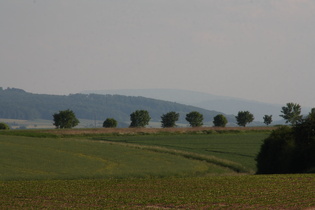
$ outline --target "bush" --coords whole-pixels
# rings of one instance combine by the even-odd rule
[[[6,123],[2,123],[1,121],[0,126],[0,130],[9,130],[10,128]]]
[[[56,113],[53,115],[53,119],[54,123],[53,123],[56,127],[57,128],[62,128],[60,129],[66,128],[70,128],[74,127],[79,124],[79,120],[76,118],[75,114],[72,110],[66,109],[68,110],[60,111],[58,112],[60,113]]]
[[[305,119],[301,122],[297,123],[293,128],[296,142],[296,149],[294,154],[294,158],[292,164],[294,168],[292,172],[296,173],[303,172],[313,171],[315,167],[315,113],[310,113],[310,115]]]
[[[144,110],[136,110],[136,111],[130,114],[130,118],[131,122],[129,127],[144,127],[149,124],[149,122],[151,118],[148,111]]]
[[[225,116],[221,114],[219,114],[215,116],[213,122],[214,126],[217,127],[225,127],[228,121],[227,120]]]
[[[257,164],[257,173],[260,174],[286,173],[290,173],[290,165],[292,161],[292,155],[294,151],[295,144],[293,132],[291,128],[286,126],[282,126],[272,132],[269,137],[265,139],[258,154],[256,158]]]
[[[112,118],[107,118],[103,123],[103,127],[108,128],[113,128],[117,127],[117,123],[118,124],[116,120]]]
[[[176,121],[178,121],[179,117],[179,113],[173,112],[169,112],[167,113],[162,115],[161,118],[162,119],[161,122],[162,125],[160,125],[164,128],[171,127],[176,127]]]
[[[309,173],[314,172],[315,166],[315,113],[309,115],[306,119],[302,120],[294,125],[292,128],[285,126],[281,126],[276,130],[271,133],[269,137],[265,139],[262,145],[259,153],[256,158],[257,164],[257,173],[261,174],[282,173]]]
[[[193,111],[187,114],[185,119],[188,121],[191,127],[199,127],[203,125],[203,119],[204,119],[202,114],[196,111]]]

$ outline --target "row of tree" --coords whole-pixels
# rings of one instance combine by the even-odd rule
[[[144,127],[149,124],[151,118],[148,111],[144,110],[137,110],[130,115],[131,122],[129,127]],[[179,118],[179,113],[172,111],[161,116],[161,128],[173,127],[177,127],[176,122]],[[196,111],[194,111],[187,113],[185,119],[191,127],[199,127],[203,125],[203,120],[204,118],[202,114]],[[239,126],[245,126],[254,120],[254,116],[248,111],[240,111],[236,117],[237,122]],[[213,119],[213,123],[215,127],[225,127],[228,122],[227,118],[222,114],[217,114]],[[108,118],[103,122],[103,127],[116,127],[117,121],[112,118]],[[271,119],[271,115],[268,122],[266,123],[270,124],[272,120]]]
[[[79,121],[76,117],[73,111],[68,109],[60,112],[53,115],[54,125],[58,128],[71,128],[79,124]],[[285,119],[287,123],[289,122],[293,125],[302,120],[301,109],[300,104],[288,103],[283,107],[281,112],[284,113],[281,116]],[[147,110],[137,110],[130,114],[130,118],[131,122],[129,127],[144,127],[149,124],[151,118]],[[176,122],[179,118],[179,113],[172,111],[161,116],[161,127],[165,128],[168,127],[176,127]],[[192,111],[186,115],[186,119],[191,127],[198,127],[203,125],[203,115],[196,111]],[[248,111],[239,111],[236,117],[237,123],[240,126],[245,126],[254,120],[253,114]],[[225,116],[221,114],[219,114],[214,117],[213,122],[214,126],[219,127],[225,127],[228,122]],[[117,127],[117,121],[113,118],[107,118],[103,123],[103,127]],[[264,115],[264,123],[267,125],[271,124],[272,120],[272,115]]]
[[[73,111],[68,109],[68,110],[59,111],[59,113],[55,113],[53,116],[54,125],[58,128],[70,128],[74,127],[79,124],[79,120],[76,117]],[[130,114],[130,118],[131,122],[129,127],[144,127],[149,124],[151,118],[148,111],[144,110],[137,110]],[[165,128],[170,127],[177,127],[176,122],[179,118],[179,113],[172,111],[161,116],[161,127]],[[202,114],[196,111],[192,111],[186,115],[186,119],[191,127],[199,127],[203,125],[203,119],[204,119]],[[238,116],[236,116],[239,126],[246,126],[246,124],[251,122],[254,119],[252,114],[247,111],[243,112],[239,112]],[[225,127],[228,122],[225,116],[221,114],[219,114],[214,117],[213,123],[215,127]],[[117,127],[118,122],[113,118],[107,118],[103,123],[103,127],[109,128],[112,127]]]
[[[75,114],[72,110],[68,109],[54,114],[53,117],[54,125],[58,128],[70,128],[74,127],[79,124],[79,120],[76,118]],[[282,107],[282,115],[279,116],[283,117],[286,121],[286,123],[291,123],[291,125],[294,125],[302,120],[303,116],[301,114],[301,105],[292,103],[287,103],[286,106]],[[144,110],[137,110],[130,115],[131,122],[129,127],[145,127],[149,122],[151,118],[148,111]],[[162,115],[161,118],[161,127],[165,128],[168,127],[176,127],[176,122],[179,118],[179,114],[173,111]],[[198,127],[203,125],[203,115],[196,111],[192,111],[186,115],[186,121],[188,121],[191,127]],[[248,111],[240,111],[236,117],[237,123],[240,126],[245,126],[254,120],[254,116]],[[226,117],[222,114],[218,114],[213,118],[213,122],[214,126],[219,127],[225,127],[228,122]],[[117,127],[118,123],[114,118],[107,118],[103,123],[103,127]],[[265,115],[263,119],[265,124],[268,125],[272,123],[272,115]],[[1,123],[0,129],[8,129],[9,127]]]
[[[59,113],[55,113],[53,116],[54,125],[58,128],[70,128],[74,127],[79,124],[79,120],[76,118],[75,114],[72,110],[66,109],[68,110],[59,111]],[[137,110],[130,114],[130,118],[131,122],[129,127],[144,127],[149,124],[151,118],[148,111],[144,110]],[[163,128],[170,127],[176,127],[176,122],[179,118],[179,113],[173,112],[169,112],[161,116],[162,121],[161,122]],[[194,111],[186,115],[186,119],[190,124],[190,126],[194,127],[203,126],[203,115],[198,112]],[[110,127],[117,127],[118,122],[113,118],[107,118],[103,123],[103,127],[109,128]],[[226,118],[222,115],[216,117],[224,120],[220,120],[216,120],[217,126],[225,126],[227,122]]]

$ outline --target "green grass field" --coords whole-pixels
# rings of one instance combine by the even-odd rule
[[[102,140],[116,142],[120,142],[160,147],[193,153],[217,157],[239,163],[247,169],[252,172],[256,171],[256,165],[255,158],[260,149],[263,139],[267,137],[270,133],[266,132],[247,132],[249,133],[227,134],[217,134],[209,135],[205,134],[179,135],[155,135],[133,136],[119,136],[99,138]]]
[[[107,143],[91,141],[83,139],[73,139],[69,138],[65,139],[55,138],[36,138],[16,136],[1,136],[0,145],[0,180],[41,179],[67,179],[90,178],[117,178],[140,177],[190,176],[203,175],[210,173],[232,173],[232,171],[225,168],[220,167],[201,161],[184,158],[180,156],[144,150]]]
[[[252,175],[256,169],[254,159],[264,138],[268,136],[269,132],[228,132],[224,134],[183,134],[171,133],[149,134],[113,134],[63,135],[47,133],[49,131],[11,131],[0,133],[0,209],[35,208],[43,208],[54,209],[58,208],[101,209],[150,209],[154,208],[159,209],[181,208],[188,209],[246,209],[250,208],[277,209],[302,209],[315,207],[315,174],[281,175]]]

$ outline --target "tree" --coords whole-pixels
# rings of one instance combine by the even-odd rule
[[[294,170],[291,172],[296,173],[311,172],[315,173],[315,116],[314,109],[312,109],[312,110],[306,118],[299,121],[295,124],[294,124],[293,128],[295,139],[295,143],[296,147],[294,152],[292,165]]]
[[[268,125],[272,123],[272,115],[264,115],[263,119],[265,124],[268,126]]]
[[[237,117],[236,115],[237,124],[240,126],[244,126],[245,128],[246,124],[251,123],[254,119],[253,113],[252,115],[249,111],[239,111]]]
[[[287,103],[286,106],[282,107],[281,113],[284,113],[281,115],[280,116],[286,120],[286,123],[291,123],[291,125],[294,125],[302,119],[301,110],[301,106],[299,104],[291,103]]]
[[[257,164],[257,173],[260,174],[286,173],[290,173],[292,158],[294,151],[295,143],[293,131],[290,127],[286,126],[282,126],[275,130],[264,140],[259,152],[256,158]]]
[[[315,108],[312,108],[311,111],[312,112],[310,112],[308,117],[311,118],[315,118]]]
[[[219,114],[215,116],[214,119],[213,123],[215,127],[225,127],[228,121],[227,120],[225,116],[221,114]]]
[[[199,127],[203,125],[203,115],[196,111],[193,111],[187,114],[185,119],[188,121],[191,127]]]
[[[306,118],[299,121],[291,127],[286,126],[282,126],[276,130],[272,131],[269,137],[265,139],[258,154],[256,158],[257,164],[258,173],[262,174],[279,173],[314,173],[315,171],[315,110],[313,110]]]
[[[8,130],[11,128],[5,123],[1,122],[0,125],[0,130]]]
[[[117,127],[117,123],[118,124],[116,120],[112,118],[107,118],[103,123],[103,127],[106,128],[113,128]]]
[[[76,117],[73,111],[68,109],[67,110],[59,111],[59,113],[55,113],[53,116],[54,123],[52,123],[56,126],[57,130],[59,128],[63,129],[64,128],[70,128],[74,127],[79,124],[79,120]]]
[[[179,117],[179,113],[173,112],[169,112],[167,113],[162,115],[161,117],[162,121],[161,120],[162,126],[163,128],[170,127],[174,127],[176,126],[175,122],[178,121]]]
[[[131,122],[130,127],[145,127],[149,122],[151,118],[148,112],[149,111],[143,110],[136,110],[136,111],[131,114],[130,113],[130,118]]]

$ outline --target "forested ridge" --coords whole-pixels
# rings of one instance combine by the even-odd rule
[[[38,119],[43,119],[52,120],[52,115],[61,110],[69,109],[73,110],[78,118],[83,119],[104,120],[107,118],[114,118],[120,122],[128,122],[130,119],[130,114],[136,110],[147,110],[151,117],[151,121],[160,122],[162,115],[170,111],[174,111],[180,114],[179,123],[187,123],[185,120],[185,115],[192,111],[197,111],[203,114],[205,123],[210,123],[213,121],[213,117],[221,112],[211,111],[195,107],[177,103],[141,97],[114,95],[84,94],[57,95],[37,94],[27,92],[21,89],[14,88],[0,89],[0,118],[15,119],[23,119],[27,120]],[[229,114],[227,118],[229,122],[235,122],[235,117]]]

